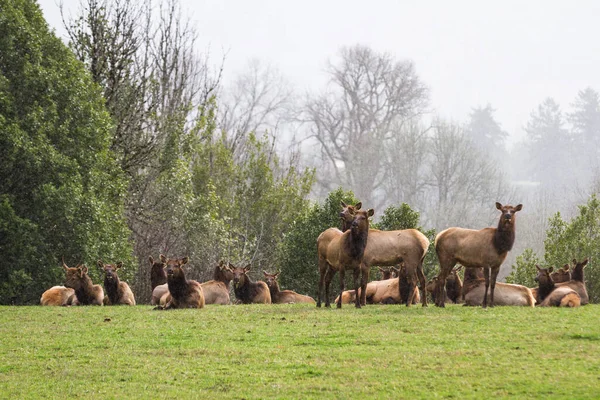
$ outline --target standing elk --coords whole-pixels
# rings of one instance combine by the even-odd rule
[[[230,303],[229,285],[234,276],[232,269],[221,260],[215,267],[213,274],[213,279],[206,282],[201,283],[205,299],[205,304],[215,304],[226,305]]]
[[[122,268],[122,262],[118,262],[116,265],[110,264],[105,264],[100,260],[98,260],[98,265],[102,270],[105,276],[104,281],[104,287],[106,294],[103,301],[105,305],[136,305],[134,294],[127,283],[119,279],[117,271],[118,269]]]
[[[376,229],[369,229],[369,239],[365,251],[363,262],[366,266],[368,272],[372,266],[394,266],[404,262],[409,279],[408,286],[408,293],[418,293],[411,288],[416,286],[415,278],[418,278],[423,295],[422,300],[422,306],[427,306],[427,300],[425,294],[426,279],[423,271],[423,261],[430,243],[426,236],[416,229],[409,229],[389,231],[383,231]],[[353,207],[347,205],[340,215],[345,225],[347,226],[352,217],[353,213],[360,209],[362,203],[358,203]],[[414,296],[406,299],[404,303],[408,306],[415,303]],[[361,304],[365,303],[361,299]]]
[[[232,270],[233,274],[234,292],[237,300],[244,304],[250,304],[254,303],[263,304],[271,304],[272,301],[269,289],[266,283],[262,281],[253,282],[248,276],[247,273],[250,269],[250,263],[245,267],[234,267]]]
[[[66,274],[65,286],[74,290],[76,299],[73,304],[84,305],[103,305],[104,297],[104,292],[101,286],[97,284],[93,284],[91,279],[88,275],[88,268],[83,265],[79,265],[73,268],[68,267],[63,260],[63,268]]]
[[[494,293],[496,285],[496,280],[500,266],[513,246],[515,238],[515,228],[516,212],[522,210],[522,203],[514,207],[496,202],[496,208],[502,212],[497,228],[486,228],[477,230],[454,227],[446,229],[437,235],[435,241],[435,246],[440,264],[440,271],[436,289],[436,305],[444,308],[445,298],[445,281],[454,266],[460,262],[466,269],[484,267],[485,293],[482,306],[487,308],[488,302],[488,288],[490,288],[491,307],[494,303]]]
[[[204,294],[201,286],[196,280],[187,280],[182,266],[188,263],[188,257],[177,259],[170,259],[161,254],[159,259],[166,265],[166,269],[168,290],[168,294],[163,296],[167,304],[158,306],[154,309],[194,308],[203,308],[205,304]]]
[[[265,277],[265,281],[270,291],[271,300],[273,304],[303,303],[310,303],[314,304],[315,300],[311,297],[306,295],[299,294],[293,291],[289,290],[285,290],[281,291],[277,280],[280,273],[271,274],[263,270],[263,273]]]
[[[570,287],[566,286],[558,287],[552,280],[550,274],[554,268],[551,267],[547,269],[541,268],[536,264],[536,268],[538,272],[535,280],[539,283],[538,292],[538,302],[541,307],[553,306],[562,307],[579,307],[581,304],[581,299],[578,293]]]
[[[363,263],[363,259],[369,233],[369,219],[374,213],[373,209],[367,211],[355,210],[350,228],[336,237],[328,237],[331,228],[320,234],[317,240],[317,246],[319,258],[319,271],[326,270],[325,282],[321,279],[319,283],[319,297],[316,305],[320,308],[324,285],[326,296],[326,307],[330,307],[329,298],[329,285],[334,274],[339,270],[340,282],[340,293],[344,293],[344,279],[346,269],[352,270],[356,293],[361,286],[362,290],[361,295],[356,297],[355,306],[360,309],[361,303],[366,304],[366,289],[368,277],[368,266]],[[341,297],[337,304],[338,309],[342,307]],[[362,272],[362,278],[359,286],[359,277]]]
[[[535,298],[531,290],[523,285],[511,284],[497,282],[495,296],[493,302],[490,298],[490,305],[507,306],[524,306],[535,307]],[[464,274],[463,288],[464,306],[481,306],[485,300],[484,296],[486,292],[484,274],[482,268],[467,268]]]
[[[55,286],[45,291],[42,295],[40,301],[40,305],[45,306],[66,306],[73,305],[76,301],[75,293],[74,289],[63,286]]]

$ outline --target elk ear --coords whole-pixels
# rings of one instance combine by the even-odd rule
[[[181,259],[181,264],[183,265],[188,263],[189,259],[187,256]]]
[[[394,272],[399,272],[400,269],[394,266],[390,267],[392,268],[392,270],[396,271]]]
[[[362,206],[362,202],[358,202],[354,207],[355,207],[355,210],[360,210]]]
[[[551,265],[548,269],[549,274],[550,273],[553,272],[553,268]]]
[[[100,260],[98,260],[97,263],[98,267],[102,269],[104,269],[104,265],[102,261]]]
[[[538,272],[542,270],[541,269],[540,266],[536,264],[536,268]]]
[[[66,264],[64,263],[63,262],[62,267],[65,271],[68,271],[68,268]]]
[[[149,261],[150,265],[153,265],[154,264],[154,260],[152,256],[149,256]]]
[[[495,205],[498,210],[501,210],[502,208],[502,204],[498,202],[496,202]]]
[[[342,207],[345,208],[347,207],[347,204],[343,201],[340,202]]]
[[[250,270],[251,266],[251,264],[248,264],[243,268],[244,272],[248,272]]]
[[[374,211],[373,209],[369,209],[367,212],[367,215],[370,217],[374,215]]]
[[[162,254],[160,254],[159,257],[162,263],[166,263],[167,262],[167,258]]]
[[[117,269],[119,269],[123,267],[123,262],[119,261],[118,263],[117,261],[116,268]]]
[[[80,276],[83,277],[83,275],[88,273],[88,267],[84,265],[82,265],[80,271]]]
[[[266,276],[271,275],[269,274],[265,271],[263,269],[263,274]]]
[[[521,205],[523,204],[519,204],[514,208],[515,212],[520,211],[521,211],[523,206]]]
[[[588,264],[589,260],[589,258],[587,258],[583,260],[581,264],[583,265],[581,266],[584,266]]]
[[[568,271],[569,271],[570,266],[569,264],[564,264],[563,269],[563,270]]]

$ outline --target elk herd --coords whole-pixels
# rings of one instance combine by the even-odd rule
[[[369,304],[421,304],[426,307],[428,294],[437,307],[444,307],[446,303],[463,304],[467,306],[552,306],[575,307],[589,303],[583,271],[588,262],[575,260],[559,269],[537,267],[538,288],[530,288],[520,285],[496,282],[500,267],[514,243],[516,213],[522,209],[522,205],[513,206],[496,203],[496,208],[501,212],[497,227],[478,230],[452,227],[437,233],[434,243],[440,267],[439,274],[427,282],[423,269],[423,262],[430,243],[424,234],[415,229],[386,231],[370,228],[369,218],[374,215],[373,209],[362,210],[362,204],[350,205],[342,202],[340,211],[341,229],[331,227],[317,237],[317,251],[319,279],[317,300],[290,290],[281,290],[278,281],[280,272],[272,273],[263,270],[264,281],[253,281],[248,275],[250,264],[242,267],[221,261],[213,270],[213,279],[202,283],[186,278],[185,266],[189,258],[168,258],[161,254],[157,260],[149,256],[152,293],[151,302],[157,310],[179,308],[202,308],[207,304],[232,304],[310,303],[330,308],[330,284],[337,272],[339,276],[340,294],[335,300],[336,306],[354,303],[357,308]],[[103,286],[93,283],[85,265],[69,268],[63,260],[62,264],[65,274],[65,286],[55,286],[42,293],[40,305],[136,305],[133,292],[127,283],[119,279],[118,270],[123,267],[122,263],[105,264],[99,259],[97,264],[104,277]],[[377,266],[383,279],[369,282],[369,271]],[[345,291],[345,274],[347,270],[352,273],[353,289]],[[230,298],[232,285],[235,302]],[[463,279],[458,273],[464,268]]]

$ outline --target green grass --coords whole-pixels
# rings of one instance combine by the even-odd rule
[[[318,309],[310,305],[235,306],[209,306],[202,310],[153,311],[150,306],[122,307],[0,307],[0,398],[231,398],[236,399],[275,398],[466,398],[598,398],[600,394],[600,305],[590,305],[577,309],[497,307],[490,310],[449,305],[444,310],[435,307],[369,306],[359,310],[347,306],[341,310]]]

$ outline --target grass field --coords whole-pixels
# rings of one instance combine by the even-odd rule
[[[96,399],[149,398],[222,398],[245,399],[272,398],[486,398],[490,397],[600,399],[600,305],[591,305],[575,309],[541,309],[497,307],[492,309],[470,308],[451,305],[444,309],[434,307],[368,306],[359,310],[347,306],[341,310],[318,309],[309,305],[236,306],[209,306],[202,310],[153,311],[150,306],[122,307],[0,307],[0,398],[92,398]]]

